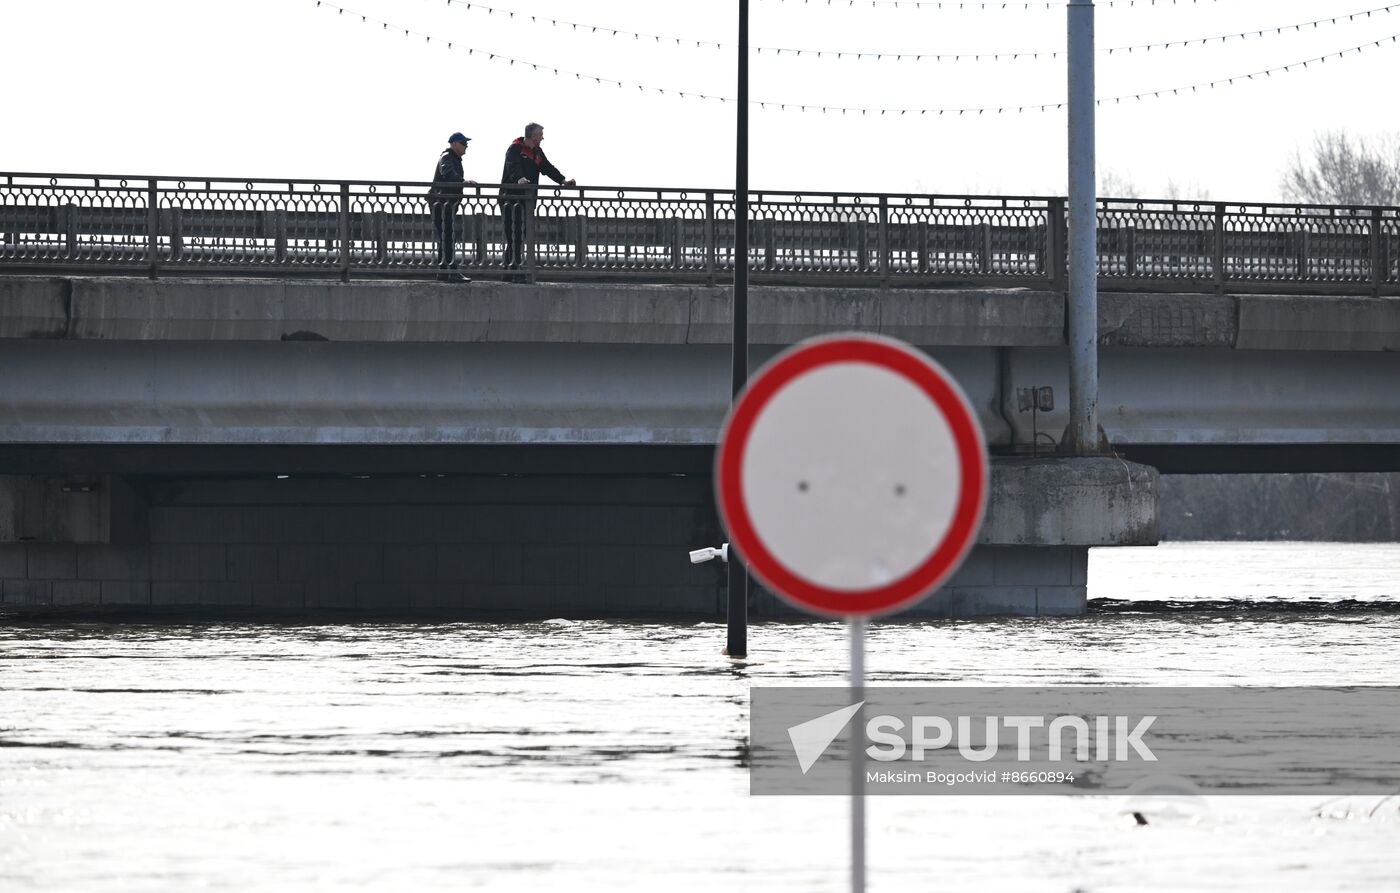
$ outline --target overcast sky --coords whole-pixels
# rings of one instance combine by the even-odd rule
[[[465,161],[469,178],[497,181],[505,146],[532,119],[546,125],[545,149],[564,172],[583,184],[723,188],[733,186],[735,105],[674,94],[735,95],[737,1],[729,0],[504,0],[483,4],[435,0],[158,0],[0,0],[6,34],[2,71],[6,102],[2,169],[16,171],[285,178],[426,179],[449,133],[459,129],[475,139]],[[751,110],[751,184],[753,189],[1032,194],[1064,193],[1066,177],[1065,110],[994,111],[1064,102],[1066,11],[1061,2],[989,9],[794,0],[751,0],[752,47],[895,54],[1057,53],[1037,59],[914,61],[755,52],[750,96],[773,104],[901,109],[991,109],[981,114]],[[1320,130],[1344,128],[1361,135],[1400,130],[1400,42],[1400,6],[1349,21],[1197,46],[1106,52],[1108,48],[1234,34],[1387,7],[1386,0],[1138,0],[1137,4],[1097,7],[1099,170],[1151,198],[1169,189],[1235,202],[1276,199],[1280,173],[1292,153]],[[1164,98],[1112,101],[1112,97],[1178,88],[1288,65],[1378,40],[1385,44],[1287,72]],[[593,25],[681,41],[596,31]],[[579,75],[623,82],[603,85]]]

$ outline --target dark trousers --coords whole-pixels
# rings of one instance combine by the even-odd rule
[[[455,252],[456,246],[455,219],[459,201],[436,201],[431,204],[433,225],[436,238],[438,267],[445,269],[456,269]]]
[[[505,236],[505,245],[504,266],[508,269],[518,269],[524,261],[526,248],[525,238],[526,219],[529,212],[527,204],[510,202],[502,204],[502,208]]]

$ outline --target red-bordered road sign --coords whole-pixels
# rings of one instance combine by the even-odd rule
[[[733,545],[757,577],[774,593],[806,610],[829,615],[862,616],[892,612],[927,595],[956,570],[974,542],[982,521],[987,489],[987,458],[981,428],[965,396],[947,372],[919,351],[894,339],[865,335],[837,335],[808,340],[778,355],[752,378],[737,399],[722,429],[716,460],[716,492],[721,517]]]

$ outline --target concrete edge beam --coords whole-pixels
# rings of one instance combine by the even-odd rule
[[[1101,345],[1132,347],[1234,347],[1239,333],[1239,316],[1238,297],[1230,295],[1171,294],[1131,294],[1106,292],[1099,294],[1098,317],[1098,340]]]
[[[1355,351],[1400,351],[1400,297],[1261,295],[1239,295],[1239,334],[1236,346],[1241,349]]]
[[[51,339],[68,337],[68,286],[64,280],[51,278],[0,276],[0,339],[22,338],[31,339]]]
[[[822,334],[845,331],[878,332],[881,293],[873,290],[788,288],[782,287],[750,287],[749,292],[749,343],[754,344],[788,344]],[[691,319],[687,342],[691,344],[730,344],[732,329],[732,288],[716,287],[696,294],[690,309]]]
[[[880,333],[914,344],[936,346],[1005,346],[1028,347],[1058,346],[1065,344],[1065,302],[1063,293],[1026,289],[980,289],[893,291],[882,293]]]
[[[733,291],[728,287],[570,283],[519,285],[493,282],[353,281],[278,279],[145,279],[137,277],[93,276],[62,279],[0,276],[0,337],[151,341],[308,340],[379,342],[536,342],[555,343],[728,344]],[[812,336],[841,331],[877,332],[925,346],[1049,346],[1063,343],[1064,303],[1060,293],[1022,288],[894,289],[759,286],[750,291],[750,343],[784,346]]]
[[[689,323],[689,288],[679,295],[659,286],[629,286],[626,291],[574,286],[508,286],[497,283],[448,284],[432,282],[337,282],[282,280],[146,280],[116,277],[73,279],[73,323],[69,336],[76,339],[213,341],[222,340],[287,340],[373,342],[507,342],[684,343]]]
[[[729,343],[732,294],[730,287],[617,283],[453,284],[417,280],[197,279],[160,279],[101,275],[80,277],[0,276],[0,338],[59,338],[113,340],[318,340],[375,342],[496,342],[710,344]],[[750,343],[782,346],[832,331],[877,332],[925,346],[1054,346],[1064,344],[1064,296],[1061,292],[1025,288],[876,289],[872,288],[757,286],[750,291]],[[1353,296],[1152,294],[1100,293],[1100,342],[1111,347],[1235,347],[1243,349],[1364,351],[1400,351],[1400,299]]]

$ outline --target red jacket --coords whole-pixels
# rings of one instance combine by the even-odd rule
[[[547,175],[557,183],[562,184],[567,178],[549,161],[540,147],[532,149],[525,144],[524,137],[515,139],[507,149],[501,182],[503,186],[499,201],[532,201],[542,173]],[[527,186],[518,183],[521,178],[527,179],[531,185]]]

